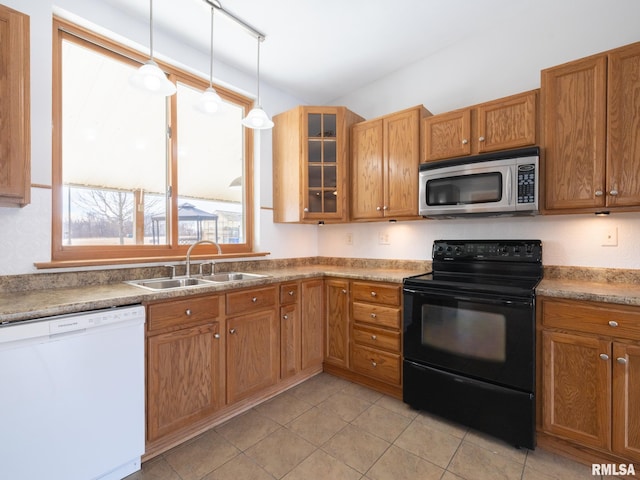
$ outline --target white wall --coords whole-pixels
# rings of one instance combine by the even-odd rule
[[[522,23],[506,24],[501,30],[487,31],[483,36],[466,39],[461,31],[461,42],[332,102],[336,105],[344,105],[368,119],[422,103],[434,114],[440,113],[540,87],[540,70],[549,67],[640,40],[640,2],[633,0],[581,0],[541,0],[537,2],[514,3],[514,8],[521,8]],[[611,214],[605,218],[587,214],[514,218],[466,219],[390,223],[356,224],[341,226],[327,225],[318,230],[318,254],[326,256],[413,259],[431,259],[431,243],[436,239],[533,238],[543,240],[543,262],[548,265],[563,265],[624,268],[640,268],[640,213]],[[618,228],[618,246],[601,246],[601,238],[607,228]],[[378,233],[388,233],[390,245],[379,245]],[[352,235],[353,245],[345,245],[348,232]]]

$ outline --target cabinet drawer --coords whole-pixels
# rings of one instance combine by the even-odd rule
[[[227,315],[249,312],[276,306],[277,300],[277,288],[274,286],[265,288],[247,290],[226,294],[226,309]]]
[[[616,337],[635,339],[640,339],[640,308],[610,304],[564,300],[558,300],[542,299],[542,320],[544,325],[548,327],[567,329]]]
[[[285,283],[280,286],[280,304],[285,305],[297,303],[299,298],[299,285],[296,281],[295,283]]]
[[[390,353],[382,352],[378,350],[353,344],[351,354],[351,365],[354,371],[362,373],[388,383],[399,385],[401,376],[401,366],[400,355]]]
[[[191,324],[211,321],[219,316],[219,306],[220,304],[218,296],[211,296],[207,297],[189,298],[182,300],[176,300],[168,302],[149,304],[148,311],[148,331],[159,330],[172,327],[180,327],[186,324]]]
[[[361,345],[389,350],[395,353],[400,353],[400,332],[392,332],[376,328],[359,325],[354,325],[352,333],[354,342]]]
[[[353,282],[352,289],[353,300],[393,306],[399,306],[400,304],[401,294],[400,287],[375,283],[369,283]]]
[[[357,322],[364,322],[380,326],[398,329],[401,324],[401,316],[399,308],[386,307],[364,303],[353,302],[353,319]]]

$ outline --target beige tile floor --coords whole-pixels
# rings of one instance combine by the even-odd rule
[[[593,479],[590,466],[580,464],[538,448],[534,451],[520,450],[486,436],[421,412],[414,411],[400,401],[336,377],[323,373],[197,437],[143,464],[141,471],[129,476],[127,480],[363,480],[552,480]]]

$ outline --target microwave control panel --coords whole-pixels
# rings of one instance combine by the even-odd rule
[[[536,168],[535,164],[524,164],[518,165],[517,172],[517,190],[518,188],[517,201],[518,204],[525,204],[536,203]]]

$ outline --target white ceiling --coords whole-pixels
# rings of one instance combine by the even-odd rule
[[[261,47],[261,76],[263,81],[305,102],[312,104],[326,104],[371,82],[487,29],[499,29],[503,23],[522,19],[522,14],[536,4],[536,0],[323,0],[221,0],[222,6],[267,36]],[[154,0],[154,32],[170,35],[208,54],[209,48],[210,7],[201,0]],[[214,50],[215,59],[255,76],[257,40],[238,25],[216,11]],[[102,0],[108,5],[144,23],[149,20],[149,0]]]

